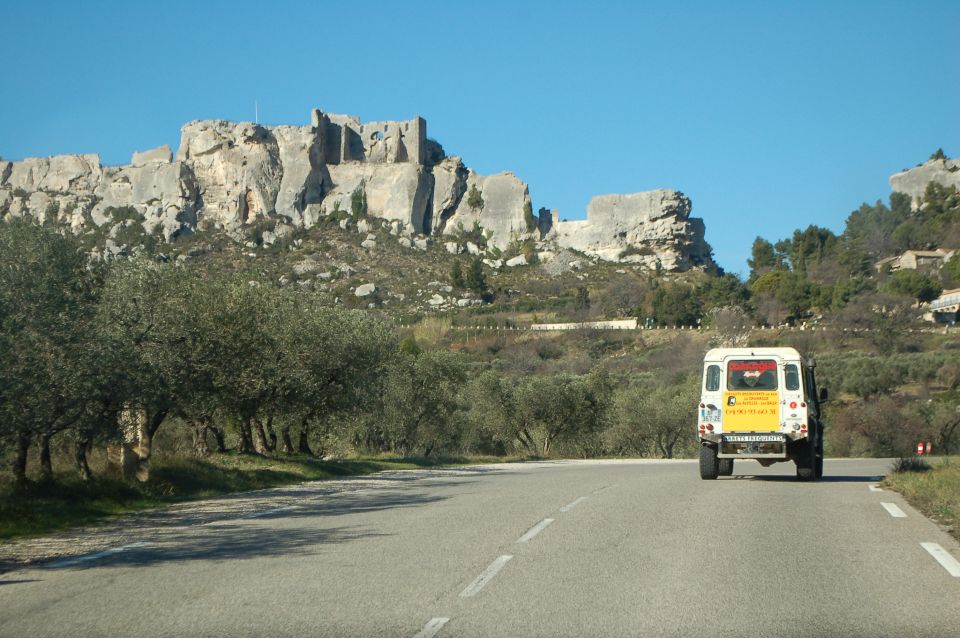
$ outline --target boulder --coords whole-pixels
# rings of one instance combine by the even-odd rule
[[[356,297],[365,297],[371,295],[377,291],[376,285],[372,283],[368,283],[359,286],[355,289],[354,293]]]
[[[519,255],[507,260],[504,264],[508,267],[524,266],[528,264],[527,258],[523,255]]]
[[[911,196],[913,209],[917,209],[922,199],[927,186],[932,181],[948,187],[952,186],[960,190],[960,159],[930,160],[920,166],[894,174],[888,180],[893,191],[907,194]]]

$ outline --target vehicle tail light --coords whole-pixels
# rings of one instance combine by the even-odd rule
[[[706,424],[706,428],[707,430],[712,432],[714,428],[712,424]]]
[[[798,404],[794,401],[791,401],[789,405],[790,409],[796,409]]]
[[[800,405],[801,408],[806,408],[806,404],[805,402],[801,402]]]
[[[700,403],[699,406],[701,409],[706,407],[705,404],[706,403]]]

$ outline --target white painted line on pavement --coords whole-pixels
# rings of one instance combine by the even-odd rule
[[[58,568],[67,567],[89,561],[124,552],[132,549],[151,546],[154,543],[144,542],[137,542],[123,546],[109,549],[94,553],[57,561],[46,566],[49,568]]]
[[[881,492],[883,491],[879,486],[872,484],[868,486],[870,491],[875,492]]]
[[[251,519],[258,518],[282,512],[295,510],[300,508],[298,506],[289,506],[258,512],[240,517],[242,519]]]
[[[555,519],[547,518],[539,522],[515,542],[520,543],[525,543],[530,541],[544,529],[552,523],[553,523]]]
[[[617,484],[613,484],[611,485],[605,486],[593,491],[592,494],[596,495],[604,491],[612,488],[617,487]]]
[[[430,620],[423,628],[421,631],[415,634],[414,638],[433,638],[450,619],[446,617],[435,617]]]
[[[483,573],[479,576],[458,595],[461,597],[470,597],[480,592],[483,588],[513,557],[512,555],[501,555],[491,563]]]
[[[588,498],[587,496],[581,496],[570,503],[560,508],[559,512],[564,513],[572,509],[582,502]]]
[[[960,562],[938,544],[937,543],[923,542],[919,544],[952,576],[960,579]]]
[[[907,514],[900,509],[895,503],[882,502],[881,504],[884,509],[893,517],[898,518],[906,518]]]

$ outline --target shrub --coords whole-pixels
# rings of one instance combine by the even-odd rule
[[[367,216],[367,198],[365,192],[365,184],[362,180],[359,186],[351,193],[351,214],[355,220]],[[338,201],[335,205],[339,204]]]
[[[900,457],[894,462],[893,471],[897,473],[916,472],[928,472],[931,468],[925,459],[917,457]]]
[[[527,200],[523,206],[523,212],[525,224],[528,232],[532,232],[537,229],[538,226],[537,221],[533,214],[531,201]]]
[[[468,192],[467,203],[473,211],[482,210],[484,206],[484,201],[480,192],[477,188],[475,184],[472,184]]]

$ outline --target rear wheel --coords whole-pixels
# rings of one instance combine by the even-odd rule
[[[716,479],[719,474],[719,461],[717,457],[717,448],[703,443],[700,448],[699,465],[701,479],[708,480]]]
[[[823,447],[823,436],[822,432],[818,427],[817,440],[815,448],[815,456],[814,467],[815,479],[819,479],[823,477],[824,452]]]
[[[734,464],[734,459],[730,458],[726,458],[718,460],[718,476],[731,476],[733,472]]]
[[[809,481],[816,478],[815,465],[816,450],[815,442],[809,437],[808,439],[798,444],[798,448],[795,455],[794,461],[796,465],[796,475],[798,480],[803,481]]]

